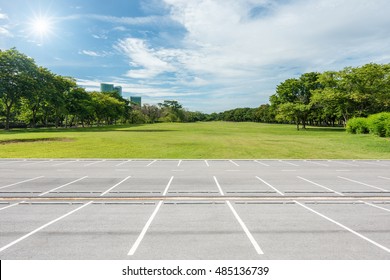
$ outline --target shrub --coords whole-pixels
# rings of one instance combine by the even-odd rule
[[[382,113],[380,113],[372,115],[367,118],[368,125],[370,133],[371,133],[378,136],[383,137],[387,136],[388,138],[390,135],[390,113],[386,112]]]
[[[348,133],[357,134],[365,134],[369,133],[369,128],[368,123],[366,118],[356,117],[358,118],[353,118],[348,121],[346,127],[346,129]]]

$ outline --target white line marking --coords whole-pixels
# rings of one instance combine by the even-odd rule
[[[224,194],[220,185],[216,177],[217,176],[213,176],[215,182],[218,188],[221,195],[224,196]]]
[[[136,251],[143,239],[147,231],[156,215],[159,210],[161,206],[163,201],[159,201],[158,205],[157,206],[145,225],[142,230],[140,234],[128,253],[129,257],[130,256],[134,255]],[[163,197],[164,196],[166,195],[171,184],[174,178],[174,176],[172,176],[169,181],[163,193]]]
[[[37,196],[43,196],[49,193],[64,187],[74,183],[82,180],[88,177],[89,176],[85,176],[83,177],[68,183],[55,188],[48,191],[42,193]]]
[[[58,166],[67,164],[79,161],[77,160],[73,160],[75,161],[67,161],[57,164],[52,165],[54,166]]]
[[[239,167],[239,165],[235,162],[233,160],[229,160],[229,162],[230,162],[236,166]]]
[[[336,170],[336,172],[350,172],[350,170]]]
[[[345,165],[358,167],[359,165],[348,163],[337,161],[328,160],[330,161],[328,162],[334,162],[340,164],[344,164]]]
[[[100,160],[102,161],[97,161],[87,164],[84,165],[84,167],[86,167],[96,164],[101,163],[107,161],[105,160]]]
[[[174,178],[174,176],[172,176],[169,181],[163,193],[163,197],[164,196],[166,195],[171,184]]]
[[[133,160],[128,160],[123,162],[122,162],[114,166],[117,166],[115,167],[120,166],[132,161]]]
[[[390,180],[390,178],[381,176],[378,176],[378,177],[383,179]]]
[[[239,223],[246,234],[248,238],[252,244],[258,254],[264,254],[260,247],[248,229],[245,224],[242,220],[237,213],[234,208],[229,201],[226,201],[227,204],[231,210],[233,214]]]
[[[36,161],[34,162],[21,165],[22,166],[29,166],[38,164],[47,162],[51,162],[54,160],[49,160],[45,161]]]
[[[361,162],[366,164],[378,166],[387,167],[387,165],[382,164],[378,163],[366,162]]]
[[[297,201],[293,201],[297,204],[327,220],[350,232],[363,239],[380,248],[389,253],[390,253],[390,249],[376,242],[357,232],[332,219],[316,211],[301,203]]]
[[[157,160],[154,160],[148,164],[147,167],[148,167],[155,163]]]
[[[91,201],[87,203],[78,208],[73,210],[62,216],[56,219],[49,222],[25,235],[14,241],[0,248],[0,252],[1,252],[14,245],[22,241],[32,235],[61,220],[74,213],[91,204],[94,201]]]
[[[20,203],[24,203],[26,201],[20,201],[22,202],[15,203],[2,208],[0,208],[0,212],[1,210],[5,210],[5,209],[13,207],[19,205]]]
[[[383,191],[389,191],[385,189],[384,189],[374,186],[361,182],[347,178],[340,176],[336,176],[339,178],[352,182],[363,185],[373,188]]]
[[[205,163],[208,168],[210,166],[207,160],[205,160]]]
[[[177,167],[179,167],[181,165],[182,161],[183,160],[179,160]]]
[[[265,166],[269,167],[270,165],[263,163],[257,160],[254,160],[254,162],[255,162],[264,166]]]
[[[127,177],[121,181],[110,188],[101,194],[99,195],[102,196],[103,196],[108,193],[116,187],[118,186],[130,178],[132,176],[129,176]]]
[[[40,176],[38,177],[37,177],[30,179],[22,181],[15,183],[0,187],[0,189],[2,189],[16,185],[31,181],[42,178],[45,176]]]
[[[280,170],[283,172],[296,172],[298,170]]]
[[[294,166],[299,167],[299,165],[285,161],[281,160],[279,160],[279,162],[288,164]]]
[[[246,226],[235,210],[234,208],[228,200],[225,201],[231,210],[233,214],[239,223],[249,239],[258,254],[263,254],[263,252],[258,244]],[[214,175],[213,177],[215,182],[219,190],[221,195],[224,196],[224,194],[220,185],[216,177]]]
[[[390,209],[385,208],[372,204],[367,202],[361,201],[362,202],[367,205],[380,209],[385,211],[390,212]]]
[[[158,205],[157,206],[152,214],[145,225],[137,239],[133,245],[128,253],[129,256],[133,256],[141,242],[145,235],[149,227],[157,213],[162,204],[163,201],[159,201]]]
[[[280,191],[265,181],[257,176],[256,177],[256,178],[271,188],[281,195],[284,196],[284,194]]]
[[[317,186],[325,189],[332,192],[342,196],[343,196],[345,195],[341,193],[329,188],[314,182],[299,176],[296,177],[298,178],[305,181]]]
[[[329,165],[324,164],[316,162],[305,160],[303,161],[307,162],[318,165],[328,167]]]

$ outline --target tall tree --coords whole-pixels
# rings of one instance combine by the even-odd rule
[[[6,121],[5,124],[5,129],[9,131],[12,110],[19,101],[21,97],[27,93],[34,84],[33,80],[37,67],[33,59],[30,58],[13,48],[5,51],[0,50],[0,98],[2,105],[4,108],[4,113]]]

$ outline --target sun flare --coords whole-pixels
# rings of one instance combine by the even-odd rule
[[[29,24],[30,34],[37,39],[42,40],[43,40],[48,37],[53,33],[53,22],[51,18],[47,17],[35,17],[35,18],[31,20]]]

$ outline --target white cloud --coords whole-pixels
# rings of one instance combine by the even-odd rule
[[[130,65],[137,69],[132,69],[128,71],[126,75],[131,78],[143,79],[144,78],[151,78],[155,77],[160,74],[167,72],[171,72],[176,71],[174,67],[166,61],[159,57],[157,53],[154,49],[150,49],[146,44],[144,40],[139,39],[135,38],[129,38],[122,40],[120,40],[116,46],[116,48],[127,56],[130,60]]]
[[[88,50],[81,50],[83,51],[79,51],[79,54],[85,55],[93,57],[104,57],[109,55],[110,53],[103,51],[104,52],[99,52]]]
[[[119,40],[114,47],[127,58],[130,66],[126,75],[129,79],[130,86],[123,85],[127,90],[154,100],[159,98],[180,97],[179,101],[186,105],[189,109],[209,112],[244,106],[254,107],[268,101],[269,95],[273,94],[276,86],[285,79],[310,71],[339,70],[346,66],[354,66],[372,62],[389,63],[390,35],[390,18],[388,14],[390,7],[390,0],[319,0],[315,1],[299,0],[292,1],[278,0],[162,0],[165,4],[165,11],[168,15],[139,18],[120,18],[101,16],[89,16],[99,20],[114,23],[120,26],[154,24],[159,25],[173,21],[185,30],[184,37],[172,36],[168,46],[148,34],[140,38],[127,38]],[[164,32],[172,32],[168,27]],[[133,79],[140,79],[137,83]]]

